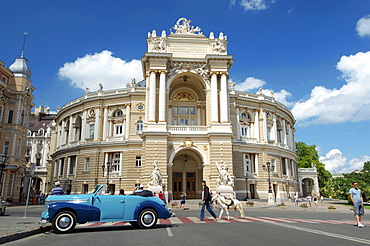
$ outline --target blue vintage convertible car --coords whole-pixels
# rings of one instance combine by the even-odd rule
[[[104,185],[97,185],[92,192],[88,194],[74,195],[49,196],[46,200],[44,210],[41,215],[40,224],[44,223],[51,222],[54,233],[66,233],[72,231],[78,222],[80,224],[90,222],[108,222],[125,221],[136,227],[143,228],[150,228],[155,226],[158,219],[167,219],[172,215],[164,202],[157,197],[152,195],[149,191],[144,191],[130,195],[107,195],[103,193]]]

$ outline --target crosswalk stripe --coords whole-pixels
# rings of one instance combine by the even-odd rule
[[[342,220],[344,221],[338,220],[326,220],[308,219],[292,218],[270,217],[250,217],[248,216],[244,218],[240,217],[231,217],[229,221],[225,216],[215,222],[212,217],[205,217],[205,221],[199,221],[199,217],[172,217],[168,219],[159,219],[157,224],[178,224],[205,223],[219,223],[252,222],[265,222],[288,223],[301,223],[324,224],[351,224],[355,225],[355,221]],[[78,225],[76,226],[80,227],[84,227],[89,226],[89,227],[110,226],[116,226],[131,225],[126,222],[92,222],[94,223],[89,223]],[[362,222],[366,225],[370,225],[370,222]]]

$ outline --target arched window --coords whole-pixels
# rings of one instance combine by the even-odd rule
[[[43,136],[45,132],[46,131],[42,128],[41,127],[38,131],[38,136]]]
[[[143,121],[142,120],[138,120],[137,123],[136,129],[137,133],[141,133],[143,130]]]

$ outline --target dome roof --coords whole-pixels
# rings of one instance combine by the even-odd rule
[[[17,77],[23,77],[30,78],[32,75],[32,73],[28,65],[28,61],[26,58],[20,57],[21,58],[16,58],[15,61],[9,68],[14,74]]]

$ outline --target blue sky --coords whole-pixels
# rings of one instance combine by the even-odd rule
[[[25,56],[33,73],[32,79],[36,105],[50,106],[53,111],[73,99],[82,96],[86,87],[96,91],[99,83],[103,83],[105,89],[123,87],[133,78],[142,79],[141,66],[139,61],[147,49],[146,40],[148,32],[165,30],[167,34],[179,18],[184,17],[193,21],[192,25],[200,27],[207,37],[211,31],[217,35],[222,31],[228,38],[228,54],[234,55],[234,63],[230,71],[230,79],[237,84],[236,88],[254,93],[261,87],[268,96],[272,89],[276,98],[287,105],[293,112],[297,120],[295,140],[317,145],[321,160],[331,172],[348,172],[362,168],[362,163],[370,159],[370,101],[369,97],[370,91],[370,0],[334,1],[312,0],[255,0],[121,1],[117,0],[39,1],[14,0],[2,2],[2,23],[0,29],[3,34],[0,40],[0,59],[9,67],[21,53],[24,31],[28,32],[26,40]]]

